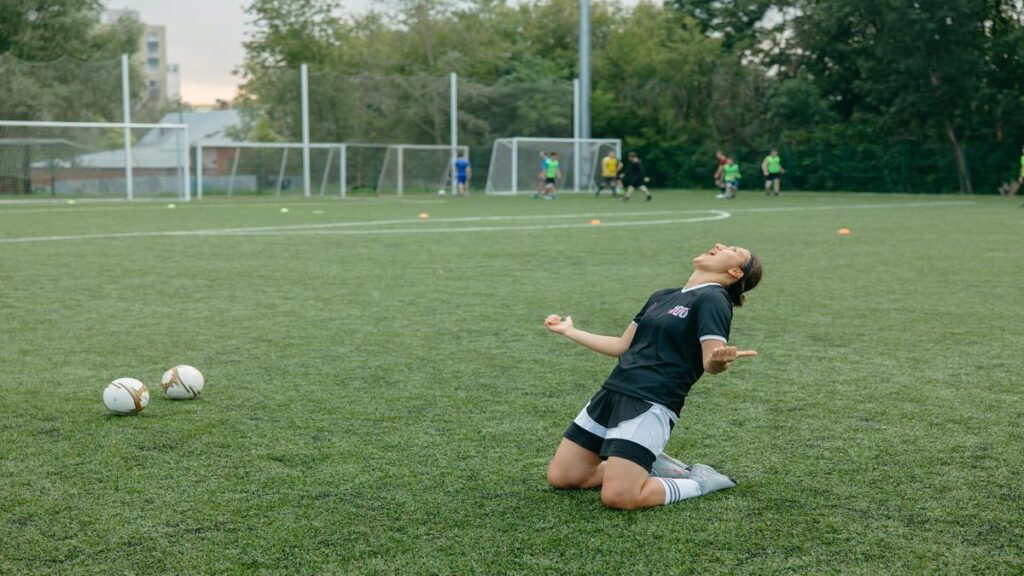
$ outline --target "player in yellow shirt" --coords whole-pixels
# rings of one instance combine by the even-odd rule
[[[622,166],[614,150],[610,150],[606,156],[601,160],[601,181],[594,197],[599,197],[602,191],[606,189],[610,190],[613,197],[618,196],[618,191],[622,185],[617,176]]]

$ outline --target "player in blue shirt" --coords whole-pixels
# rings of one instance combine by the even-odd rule
[[[735,486],[735,480],[701,463],[690,466],[671,460],[662,453],[690,389],[705,372],[716,374],[726,370],[738,358],[757,356],[755,351],[744,351],[728,344],[733,308],[744,304],[744,293],[758,285],[763,270],[757,257],[744,247],[717,245],[693,259],[693,271],[684,286],[654,292],[620,337],[595,334],[575,328],[571,318],[552,314],[545,319],[547,329],[599,353],[618,358],[618,363],[601,388],[569,426],[547,470],[547,480],[553,487],[561,489],[584,489],[600,487],[602,503],[613,509],[632,509],[663,505]],[[667,459],[672,466],[658,466]]]
[[[465,156],[465,152],[459,152],[454,164],[456,175],[456,185],[457,183],[456,193],[463,196],[468,196],[468,182],[472,175],[472,169],[469,161]]]

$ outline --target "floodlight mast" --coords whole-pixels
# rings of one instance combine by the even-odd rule
[[[580,24],[579,39],[579,69],[580,91],[580,132],[577,138],[586,139],[591,139],[591,117],[590,110],[591,76],[590,64],[591,58],[591,51],[590,0],[580,0],[579,5]]]

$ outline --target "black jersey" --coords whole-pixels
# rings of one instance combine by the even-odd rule
[[[642,163],[639,159],[636,162],[629,160],[625,162],[620,172],[620,177],[626,186],[638,186],[643,185],[646,177],[646,173]]]
[[[704,284],[688,289],[666,289],[654,293],[633,320],[637,325],[633,340],[604,384],[604,388],[666,406],[678,414],[681,410],[690,388],[704,372],[701,342],[708,339],[728,340],[732,315],[732,304],[725,288],[717,284]]]

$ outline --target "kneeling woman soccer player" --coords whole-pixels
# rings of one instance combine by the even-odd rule
[[[631,509],[661,505],[735,486],[734,480],[703,464],[686,465],[662,454],[689,390],[704,372],[723,373],[736,358],[757,356],[755,351],[740,351],[728,344],[733,307],[743,305],[744,293],[756,287],[763,273],[758,258],[745,248],[716,244],[711,250],[693,259],[694,270],[684,287],[655,291],[620,337],[597,335],[574,328],[571,317],[547,316],[545,327],[597,352],[619,358],[619,362],[596,395],[588,403],[567,430],[547,470],[547,479],[554,488],[577,489],[601,487],[602,502],[612,509]]]

